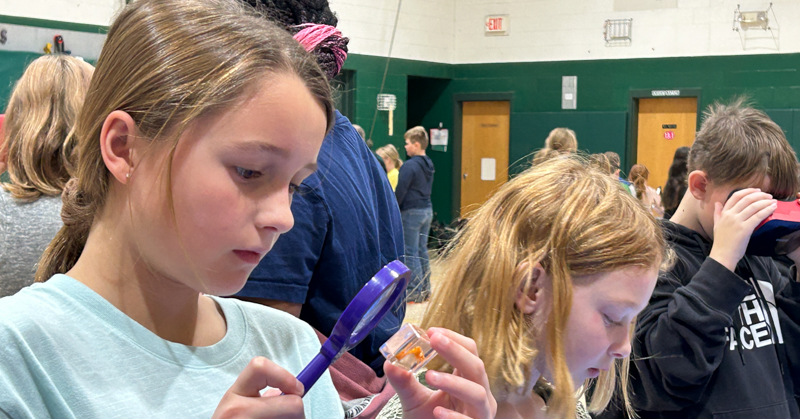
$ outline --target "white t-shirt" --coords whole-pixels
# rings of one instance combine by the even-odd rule
[[[209,347],[190,347],[162,339],[127,316],[83,284],[65,275],[56,275],[44,284],[35,284],[13,296],[0,299],[0,417],[25,418],[210,418],[222,397],[253,357],[264,356],[296,375],[319,351],[320,345],[315,333],[307,324],[285,313],[270,308],[233,299],[215,298],[226,318],[227,332],[221,341]],[[329,374],[327,371],[303,399],[307,418],[344,418],[342,406]]]

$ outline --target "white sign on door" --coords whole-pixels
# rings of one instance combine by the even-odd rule
[[[486,181],[496,181],[496,159],[492,158],[481,158],[481,180]]]

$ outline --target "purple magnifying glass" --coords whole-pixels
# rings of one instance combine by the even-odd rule
[[[303,383],[306,394],[318,380],[328,367],[344,353],[359,344],[377,325],[403,294],[410,276],[410,269],[398,261],[393,261],[383,268],[366,283],[344,311],[335,325],[329,338],[322,347],[319,354],[297,375],[297,379]]]

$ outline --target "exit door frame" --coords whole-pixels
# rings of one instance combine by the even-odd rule
[[[510,162],[511,144],[511,118],[513,114],[513,100],[514,92],[487,92],[485,93],[463,93],[453,94],[452,100],[453,106],[453,117],[454,123],[453,129],[454,133],[452,146],[453,154],[452,189],[452,195],[451,214],[453,219],[457,219],[461,216],[460,211],[462,158],[461,160],[462,142],[462,124],[463,102],[484,101],[509,101],[509,160]]]
[[[630,167],[637,162],[638,126],[639,99],[656,98],[662,99],[675,98],[683,98],[692,97],[697,99],[697,105],[696,132],[702,123],[700,116],[702,88],[673,88],[671,89],[644,89],[630,90],[629,111],[628,120],[629,120],[625,160],[622,165],[624,167]],[[678,95],[654,95],[653,92],[665,90],[674,91],[678,91]]]

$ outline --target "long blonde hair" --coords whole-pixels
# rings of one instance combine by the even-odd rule
[[[531,317],[517,309],[514,299],[522,280],[528,276],[538,262],[552,280],[552,310],[544,327],[548,357],[546,361],[552,374],[554,390],[548,409],[556,417],[574,417],[575,404],[573,383],[565,359],[564,333],[571,309],[573,284],[588,276],[631,267],[650,268],[660,264],[666,249],[662,233],[654,217],[613,179],[590,166],[577,155],[547,161],[532,167],[501,187],[474,215],[445,251],[442,275],[422,322],[423,327],[444,327],[474,339],[484,360],[494,393],[500,397],[530,384],[531,371],[537,354],[537,338]],[[614,368],[597,379],[591,409],[596,412],[604,409],[613,394],[615,379]],[[627,406],[627,374],[620,376]],[[446,370],[449,366],[439,363],[431,367]],[[627,372],[628,358],[622,364],[622,372]]]
[[[396,169],[398,169],[402,166],[403,162],[399,156],[398,151],[393,144],[389,144],[384,146],[377,149],[375,153],[382,158],[391,160],[394,164]]]
[[[44,281],[54,274],[68,271],[80,256],[95,216],[103,206],[109,189],[109,174],[101,154],[99,139],[106,116],[116,110],[127,112],[136,123],[139,137],[166,145],[169,151],[167,174],[171,173],[171,159],[179,138],[197,119],[232,108],[258,90],[255,86],[276,74],[290,74],[299,78],[325,110],[329,131],[333,124],[334,112],[329,83],[313,55],[309,54],[285,31],[237,0],[138,0],[127,5],[111,26],[76,128],[77,156],[75,179],[71,180],[64,190],[62,216],[64,225],[43,255],[36,276],[37,281]]]
[[[74,127],[92,76],[93,67],[80,59],[61,54],[40,56],[30,64],[16,84],[5,112],[3,147],[7,153],[7,168],[10,182],[2,185],[16,199],[27,202],[35,201],[43,195],[48,196],[60,195],[69,179],[70,159],[74,144]]]
[[[554,128],[549,134],[545,141],[545,147],[541,149],[534,155],[533,164],[538,164],[556,156],[572,153],[576,151],[578,146],[576,136],[573,130],[566,128]]]

